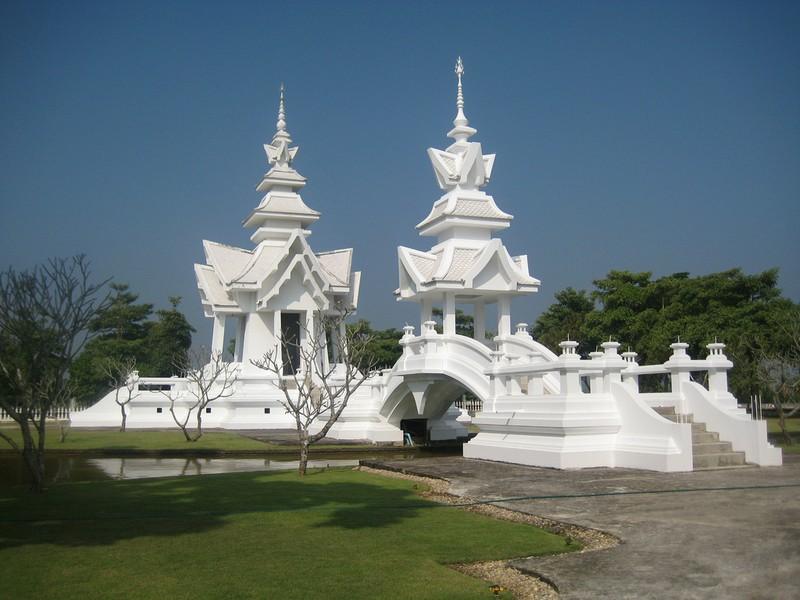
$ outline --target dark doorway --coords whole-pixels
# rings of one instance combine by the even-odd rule
[[[283,375],[292,375],[298,371],[300,367],[300,313],[281,312],[281,334],[283,342],[282,347]]]
[[[408,433],[411,437],[415,445],[426,445],[428,441],[428,436],[427,419],[421,419],[401,419],[400,427],[404,434]]]

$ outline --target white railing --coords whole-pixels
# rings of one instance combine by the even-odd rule
[[[47,413],[46,419],[57,420],[69,420],[71,411],[70,407],[61,406],[51,408]],[[0,422],[9,422],[13,421],[12,417],[4,410],[0,408]],[[31,414],[32,418],[38,419],[41,411],[34,410]]]

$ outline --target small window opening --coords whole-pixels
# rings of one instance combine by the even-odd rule
[[[157,413],[161,413],[163,412],[163,408],[161,407],[157,407],[156,410]]]
[[[270,414],[270,408],[264,408],[264,414]]]
[[[212,409],[209,407],[208,406],[205,410],[206,413],[211,413]]]

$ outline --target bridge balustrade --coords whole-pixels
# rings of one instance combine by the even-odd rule
[[[725,344],[717,343],[708,344],[709,354],[706,359],[691,359],[686,352],[689,344],[677,343],[671,345],[674,354],[663,364],[645,366],[636,364],[636,352],[618,353],[619,343],[607,342],[603,344],[604,352],[592,352],[589,359],[583,359],[574,352],[578,342],[562,342],[563,353],[554,361],[544,361],[540,355],[531,352],[528,356],[513,356],[499,350],[491,353],[492,363],[484,372],[489,378],[492,399],[501,396],[544,396],[544,378],[551,374],[559,377],[562,393],[587,394],[579,383],[581,377],[589,380],[589,395],[609,392],[612,382],[621,382],[631,393],[639,395],[651,406],[675,406],[679,412],[689,411],[682,401],[680,391],[682,383],[691,381],[691,373],[701,371],[708,372],[708,390],[715,399],[723,399],[731,397],[728,387],[727,372],[733,365],[722,352]],[[640,393],[639,376],[656,374],[669,374],[672,392]]]

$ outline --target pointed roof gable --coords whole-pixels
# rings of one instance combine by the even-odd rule
[[[235,280],[252,259],[252,252],[244,249],[206,240],[202,241],[207,263],[213,267],[223,284],[228,285]]]
[[[353,251],[352,248],[315,253],[322,267],[330,276],[334,285],[343,286],[348,286],[350,279],[350,271]]]
[[[236,308],[237,304],[229,292],[226,291],[217,274],[213,267],[206,265],[194,264],[197,283],[201,294],[201,301],[205,309],[210,310],[215,310]]]

